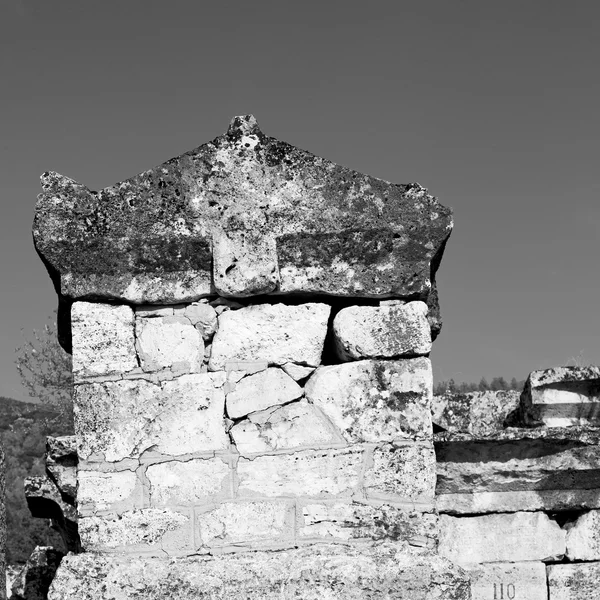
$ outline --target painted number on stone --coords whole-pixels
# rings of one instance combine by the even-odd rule
[[[507,584],[501,583],[494,583],[494,600],[513,600],[516,595],[515,585],[511,583]]]

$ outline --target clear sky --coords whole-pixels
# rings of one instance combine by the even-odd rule
[[[600,133],[600,3],[595,0],[528,0],[310,1],[203,2],[195,0],[0,0],[0,395],[25,398],[13,363],[22,329],[41,328],[57,302],[49,279],[33,248],[30,231],[41,172],[52,169],[97,189],[124,179],[223,134],[233,115],[253,113],[267,134],[357,170],[397,183],[419,182],[455,211],[455,225],[438,276],[444,328],[431,354],[437,379],[472,381],[497,376],[525,378],[531,370],[565,364],[577,356],[584,363],[600,363],[599,275],[600,185],[599,151]]]

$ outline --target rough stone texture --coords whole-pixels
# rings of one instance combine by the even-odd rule
[[[80,470],[78,474],[77,504],[79,516],[86,516],[94,514],[98,511],[113,511],[119,513],[129,509],[142,507],[142,491],[141,484],[135,472],[129,470],[117,472],[103,472],[84,470]]]
[[[291,377],[296,381],[300,381],[305,379],[311,375],[314,371],[316,367],[308,367],[291,363],[285,363],[281,368]]]
[[[598,583],[600,580],[600,562],[592,562],[590,563],[549,565],[547,569],[549,600],[600,600],[600,587]]]
[[[423,301],[415,301],[402,305],[364,306],[352,306],[341,310],[336,316],[333,323],[333,333],[336,352],[340,359],[346,361],[370,358],[393,358],[408,355],[427,355],[431,350],[431,332],[427,317],[428,307]]]
[[[149,484],[149,496],[151,506],[156,507],[200,504],[224,498],[230,498],[232,494],[232,484],[230,466],[217,457],[213,459],[194,459],[183,462],[177,461],[170,461],[148,466],[146,474]]]
[[[12,584],[10,600],[46,600],[50,585],[55,576],[58,567],[64,555],[63,553],[49,546],[37,546],[32,553]],[[1,591],[0,597],[5,598]]]
[[[519,405],[520,392],[509,390],[501,391],[471,392],[464,394],[458,394],[448,393],[441,396],[434,396],[432,403],[432,419],[435,426],[448,432],[462,432],[484,436],[503,429],[507,418]]]
[[[293,543],[294,533],[294,503],[287,501],[274,501],[256,500],[222,504],[218,507],[206,512],[197,515],[196,520],[202,547],[212,548],[222,546],[243,546],[252,542],[267,541],[273,545],[286,539]]]
[[[430,443],[423,443],[405,444],[397,447],[391,444],[374,450],[372,460],[368,463],[364,476],[364,482],[367,498],[392,501],[405,501],[411,503],[428,505],[433,502],[435,489],[436,475],[435,455],[433,447]]]
[[[127,511],[115,518],[98,516],[94,517],[84,517],[79,520],[79,528],[83,550],[87,552],[101,551],[108,552],[126,549],[129,553],[139,551],[151,553],[161,556],[168,554],[185,554],[192,551],[192,545],[191,518],[190,514],[166,509],[147,509]]]
[[[446,515],[440,515],[439,554],[459,564],[499,562],[540,561],[560,560],[566,552],[566,532],[562,529],[544,513],[532,513],[523,512],[510,514],[497,514],[458,518]]]
[[[243,456],[254,453],[262,453],[278,450],[328,446],[337,445],[345,445],[344,439],[340,433],[324,415],[316,408],[305,401],[298,401],[284,406],[250,414],[248,418],[233,426],[229,432],[239,452]]]
[[[200,303],[193,303],[185,307],[183,314],[200,332],[204,341],[208,341],[212,338],[218,327],[217,316],[216,310],[206,302]]]
[[[390,441],[398,439],[430,439],[432,430],[430,404],[432,392],[431,362],[426,357],[407,360],[391,361],[367,360],[318,368],[306,383],[305,392],[307,399],[319,407],[340,430],[346,439],[351,442],[364,441],[373,442]]]
[[[306,503],[301,508],[301,518],[298,532],[299,538],[313,541],[356,540],[392,540],[396,542],[404,542],[413,549],[436,549],[438,526],[436,515],[417,512],[399,508],[386,504],[376,506],[355,502],[351,503],[343,502],[318,503]]]
[[[233,390],[227,393],[226,398],[227,415],[232,419],[237,419],[256,411],[260,411],[273,406],[284,404],[297,399],[303,395],[303,390],[290,376],[280,369],[276,368],[267,368],[267,369],[243,378],[235,386]]]
[[[132,178],[96,192],[58,173],[44,173],[34,221],[34,243],[64,297],[114,299],[140,304],[168,304],[195,300],[214,292],[236,296],[270,292],[289,293],[317,293],[369,297],[427,295],[452,225],[451,213],[418,184],[397,185],[364,175],[264,135],[253,116],[235,117],[225,135]]]
[[[527,379],[521,398],[520,412],[523,423],[527,425],[544,425],[550,427],[566,427],[576,425],[600,425],[600,366],[588,366],[586,367],[560,367],[532,372]]]
[[[122,305],[113,305],[83,302],[77,302],[72,305],[71,313],[73,356],[73,376],[76,383],[95,376],[126,373],[137,367],[137,362],[134,344],[134,313],[130,307]]]
[[[567,557],[573,561],[596,561],[600,560],[600,510],[593,510],[578,517],[574,524],[573,522],[568,529],[566,540],[567,546]]]
[[[564,429],[510,429],[485,436],[442,433],[433,436],[437,458],[437,479],[438,509],[443,512],[466,513],[481,512],[534,510],[538,507],[547,510],[565,510],[597,506],[600,489],[600,431],[583,428]]]
[[[525,562],[523,563],[494,563],[471,565],[463,565],[471,577],[471,586],[472,600],[548,600],[546,572],[546,565],[541,562]]]
[[[228,442],[223,421],[225,372],[184,375],[159,385],[143,380],[126,380],[76,386],[74,403],[75,427],[79,445],[78,452],[81,459],[87,459],[94,454],[104,456],[106,461],[115,462],[128,457],[138,457],[150,448],[162,453],[175,456],[195,452],[205,452],[228,448]]]
[[[273,365],[282,365],[288,362],[298,363],[307,366],[318,366],[321,361],[329,314],[331,309],[329,305],[318,303],[306,303],[298,305],[270,304],[255,305],[223,313],[219,318],[219,328],[213,340],[209,369],[215,371],[225,369],[227,361],[264,360]]]
[[[299,496],[313,497],[345,495],[350,496],[359,487],[363,453],[361,449],[349,449],[347,450],[313,451],[304,451],[291,454],[257,457],[251,460],[240,457],[237,467],[239,482],[238,494],[248,496]]]
[[[137,318],[135,330],[136,340],[136,348],[142,369],[147,372],[155,371],[171,367],[179,372],[198,372],[204,357],[204,344],[201,333],[185,317],[174,317]]]
[[[45,462],[47,475],[53,480],[64,499],[65,495],[74,506],[77,492],[77,467],[78,459],[76,443],[76,437],[72,434],[71,436],[47,437]]]
[[[403,545],[386,543],[371,547],[349,548],[339,545],[319,545],[276,552],[261,552],[230,554],[208,558],[196,557],[172,560],[81,554],[66,557],[49,593],[49,600],[160,600],[175,597],[179,600],[246,600],[250,598],[273,600],[374,600],[382,598],[389,600],[470,600],[470,586],[467,574],[459,567],[435,555],[416,556],[405,553]],[[145,583],[140,590],[140,580]]]

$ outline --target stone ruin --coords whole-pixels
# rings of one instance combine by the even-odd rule
[[[600,571],[600,474],[596,371],[565,369],[531,375],[523,394],[495,393],[433,398],[430,350],[441,327],[435,277],[452,225],[451,213],[418,184],[398,185],[360,174],[262,134],[253,116],[235,117],[225,135],[133,178],[97,192],[55,173],[44,173],[34,226],[35,245],[51,276],[59,298],[59,339],[73,355],[76,436],[48,440],[48,478],[28,482],[31,513],[52,518],[68,546],[47,597],[51,600],[115,600],[223,598],[573,600],[596,598]]]

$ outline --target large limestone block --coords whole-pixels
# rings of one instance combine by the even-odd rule
[[[567,557],[572,561],[596,561],[600,560],[600,510],[592,510],[578,517],[568,530],[566,539],[567,547]]]
[[[56,173],[44,173],[33,227],[35,244],[63,296],[70,298],[90,297],[118,299],[137,304],[170,304],[195,300],[213,293],[235,296],[270,293],[307,293],[370,297],[427,296],[452,226],[451,210],[443,206],[419,184],[394,184],[357,172],[265,135],[252,115],[234,118],[225,134],[165,163],[97,192]]]
[[[462,394],[447,393],[440,396],[434,396],[432,402],[432,419],[435,426],[448,432],[462,432],[480,436],[488,435],[504,429],[505,422],[509,416],[519,405],[520,392],[512,390],[473,392]]]
[[[128,380],[76,386],[74,403],[75,427],[79,445],[78,449],[79,457],[86,460],[94,456],[103,456],[105,461],[114,462],[130,457],[137,458],[150,448],[162,454],[175,456],[196,452],[208,452],[227,449],[229,444],[224,425],[224,405],[225,395],[223,389],[226,379],[226,373],[205,373],[186,375],[158,384],[143,380]]]
[[[162,600],[176,596],[177,600],[246,600],[250,599],[281,600],[359,600],[385,598],[389,600],[471,600],[468,576],[464,570],[435,555],[418,556],[407,554],[403,545],[387,543],[374,546],[349,547],[323,544],[274,552],[243,552],[211,557],[198,556],[174,560],[112,556],[90,553],[69,556],[65,558],[51,587],[47,600]]]
[[[342,496],[350,496],[359,488],[363,463],[363,451],[359,447],[350,449],[321,451],[304,451],[281,455],[261,456],[252,459],[240,458],[237,465],[237,472],[239,480],[238,496],[297,496],[315,497]]]
[[[142,369],[147,372],[169,368],[177,372],[198,372],[204,357],[204,344],[201,333],[195,328],[189,320],[183,317],[168,317],[142,318],[137,318],[135,330],[136,340],[136,348]]]
[[[589,562],[591,563],[549,565],[547,569],[549,600],[600,600],[600,587],[598,583],[600,580],[600,562]]]
[[[537,507],[546,510],[571,510],[577,508],[593,508],[598,506],[600,483],[600,430],[573,427],[566,429],[510,429],[485,436],[443,433],[435,434],[434,439],[437,458],[437,481],[438,507],[441,511],[460,513],[533,510]],[[452,497],[443,498],[447,494]]]
[[[556,522],[551,520],[545,513],[522,513],[498,514],[458,518],[447,515],[440,515],[439,554],[459,564],[498,562],[544,561],[560,560],[566,552],[566,533]]]
[[[71,309],[73,375],[75,383],[96,376],[127,373],[137,367],[137,361],[134,343],[134,312],[129,306],[104,304],[85,302],[75,302]]]
[[[198,529],[201,550],[230,546],[236,549],[247,549],[260,547],[264,545],[275,547],[279,547],[287,542],[288,546],[294,545],[295,517],[295,506],[291,501],[256,500],[222,504],[205,512],[199,512],[196,516],[196,522]]]
[[[431,350],[431,331],[427,318],[428,306],[420,300],[401,305],[363,306],[353,306],[342,309],[336,316],[333,323],[333,332],[336,351],[339,358],[345,361],[369,358],[394,358],[407,355],[427,355]]]
[[[149,502],[152,507],[160,508],[166,506],[196,505],[231,497],[233,485],[231,471],[229,465],[218,457],[210,459],[191,459],[183,461],[169,461],[147,466],[146,475],[149,486]]]
[[[402,502],[422,506],[426,510],[432,505],[434,498],[436,475],[436,469],[434,449],[431,443],[420,442],[403,444],[398,446],[390,444],[373,450],[373,454],[367,462],[364,477],[364,482],[367,498],[375,500]]]
[[[405,543],[410,551],[434,549],[437,543],[438,528],[437,515],[422,513],[392,506],[388,504],[373,505],[354,502],[331,502],[304,502],[298,512],[302,514],[298,530],[299,539],[314,541],[382,540],[386,539]]]
[[[600,366],[571,367],[560,367],[532,372],[527,379],[521,398],[521,417],[526,424],[539,424],[551,427],[565,427],[577,425],[600,425]]]
[[[279,368],[269,368],[243,378],[236,384],[232,391],[228,392],[226,396],[226,405],[228,417],[232,419],[238,419],[250,413],[263,410],[270,407],[287,403],[300,398],[303,394],[302,388],[287,374]]]
[[[546,565],[542,562],[524,562],[522,563],[495,563],[464,565],[471,577],[471,588],[472,600],[548,600],[548,596],[546,572]]]
[[[80,469],[78,473],[77,506],[79,516],[89,516],[101,511],[115,512],[119,514],[127,510],[142,507],[142,484],[134,471],[129,470],[117,472],[104,472]]]
[[[272,365],[282,365],[288,362],[298,363],[307,366],[316,366],[320,364],[331,306],[320,303],[306,303],[301,305],[269,304],[253,305],[233,311],[226,311],[219,316],[219,328],[213,340],[209,369],[213,371],[225,369],[229,361],[263,360]]]
[[[305,392],[307,399],[321,409],[340,430],[349,442],[377,442],[401,439],[430,439],[432,429],[430,407],[432,392],[432,379],[431,362],[427,357],[396,361],[366,360],[318,368],[306,383]]]
[[[322,447],[327,446],[345,446],[345,440],[329,420],[314,406],[302,400],[284,406],[250,414],[247,419],[242,420],[231,428],[229,433],[238,451],[242,456],[279,450]]]

